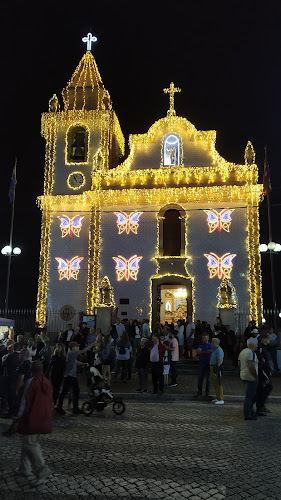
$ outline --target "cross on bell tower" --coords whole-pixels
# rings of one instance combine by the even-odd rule
[[[89,32],[86,37],[83,37],[82,40],[84,43],[87,43],[87,51],[91,51],[91,49],[92,43],[97,41],[97,39],[96,37],[92,35],[93,34]]]
[[[171,82],[169,88],[165,88],[163,89],[164,93],[169,93],[169,98],[170,108],[167,113],[167,116],[175,116],[176,114],[176,112],[174,108],[174,94],[177,92],[181,92],[181,89],[177,87],[175,87],[173,82]]]

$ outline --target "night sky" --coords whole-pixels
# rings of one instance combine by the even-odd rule
[[[61,93],[86,50],[81,38],[91,31],[98,39],[93,48],[93,53],[106,89],[110,92],[114,109],[119,119],[127,145],[129,133],[144,133],[157,120],[165,116],[168,108],[168,96],[161,91],[172,81],[183,90],[175,96],[175,107],[178,115],[186,117],[200,130],[217,130],[217,151],[230,162],[244,163],[244,150],[248,139],[253,143],[262,181],[264,146],[267,145],[273,189],[271,195],[273,241],[281,243],[280,215],[281,171],[280,167],[281,149],[280,131],[281,97],[281,4],[278,0],[265,2],[247,1],[189,1],[183,2],[74,2],[31,2],[32,6],[25,2],[2,2],[1,83],[1,171],[0,194],[1,218],[0,248],[8,244],[11,208],[7,197],[15,156],[18,158],[14,235],[14,244],[22,247],[22,256],[12,258],[11,282],[9,303],[10,307],[35,307],[37,289],[41,214],[36,205],[36,197],[43,194],[45,140],[40,135],[41,113],[47,111],[49,98],[56,93],[62,104]],[[269,257],[267,253],[263,258],[264,307],[271,307]],[[7,259],[0,254],[0,307],[4,306],[6,281]],[[268,234],[266,200],[261,206],[261,242],[268,242]],[[281,287],[280,283],[281,255],[274,255],[278,306],[281,307]]]

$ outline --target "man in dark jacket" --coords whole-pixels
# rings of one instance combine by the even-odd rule
[[[259,363],[258,366],[258,383],[255,400],[256,400],[257,416],[266,416],[265,408],[265,404],[268,397],[272,390],[272,370],[270,364],[270,357],[268,352],[269,336],[266,326],[261,331],[257,352],[256,352]]]
[[[10,347],[10,352],[6,358],[3,362],[3,366],[7,377],[7,399],[9,411],[9,416],[12,416],[14,414],[16,399],[16,390],[18,374],[18,370],[20,363],[20,344],[16,344]]]
[[[29,483],[35,487],[45,482],[47,478],[52,472],[46,465],[42,454],[42,450],[38,441],[41,434],[51,433],[52,427],[52,405],[53,401],[52,394],[52,387],[50,382],[43,374],[43,367],[41,361],[33,361],[31,368],[32,377],[26,382],[17,419],[16,429],[21,435],[22,447],[19,467],[17,473],[27,478],[32,472],[37,478]]]

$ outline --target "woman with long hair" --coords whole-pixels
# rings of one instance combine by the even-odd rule
[[[54,405],[56,405],[64,375],[65,370],[66,366],[66,357],[65,346],[63,343],[59,343],[56,347],[52,356],[48,369],[48,375],[52,374],[51,375],[51,381],[53,388],[53,397]]]
[[[127,332],[125,330],[121,336],[120,340],[117,342],[116,351],[116,363],[114,380],[116,381],[119,373],[122,368],[123,381],[126,383],[128,379],[128,365],[130,361],[130,357],[132,349],[131,343],[130,343]]]

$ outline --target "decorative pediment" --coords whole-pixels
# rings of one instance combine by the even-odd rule
[[[130,153],[127,159],[119,166],[106,172],[101,182],[101,187],[107,189],[111,187],[115,189],[127,187],[139,188],[144,186],[148,188],[163,187],[169,186],[174,187],[190,186],[191,187],[217,185],[243,185],[256,184],[258,179],[258,173],[256,164],[239,165],[229,162],[220,156],[215,147],[216,131],[198,131],[193,124],[183,117],[168,116],[155,122],[145,134],[131,135],[129,141]]]

